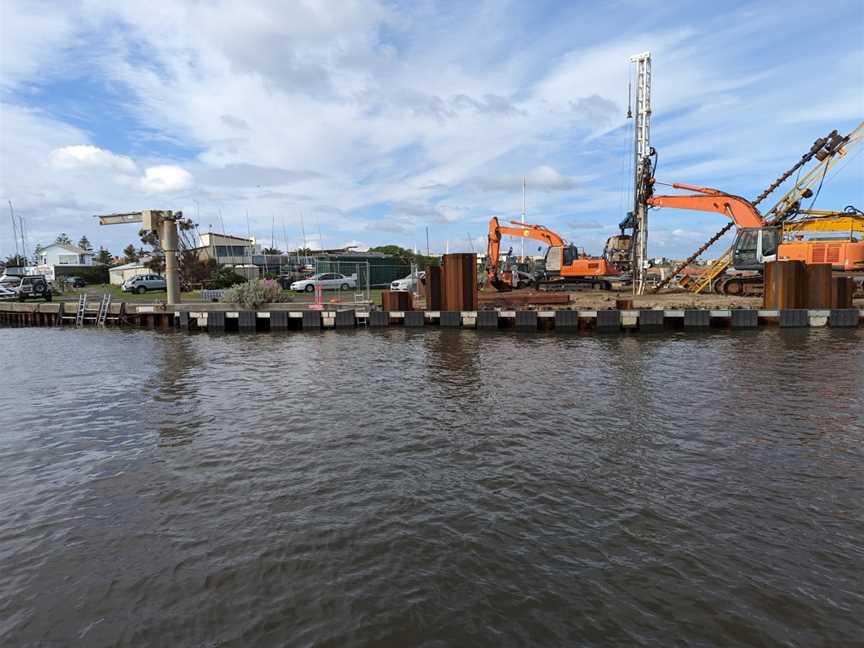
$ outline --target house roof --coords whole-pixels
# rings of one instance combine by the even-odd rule
[[[138,261],[128,263],[121,265],[109,267],[109,272],[116,271],[121,271],[134,269],[146,267],[146,263],[150,261],[152,257],[144,257]]]
[[[363,252],[345,249],[338,250],[313,250],[310,256],[321,257],[345,257],[368,258],[390,258],[393,256],[385,253],[368,251]]]
[[[70,252],[80,255],[93,255],[93,251],[88,251],[74,245],[55,242],[54,243],[44,246],[40,248],[40,253],[51,248],[58,247]]]
[[[210,232],[201,233],[201,236],[207,235],[225,238],[251,243],[252,239],[246,237],[242,237],[234,235],[215,232],[209,231]]]

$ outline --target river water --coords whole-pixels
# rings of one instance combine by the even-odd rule
[[[145,331],[2,329],[0,343],[5,391],[0,417],[0,644],[11,646],[304,646],[849,645],[864,635],[864,331],[827,329],[646,336],[578,336],[391,329],[377,331],[209,336]]]

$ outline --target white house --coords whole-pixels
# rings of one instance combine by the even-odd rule
[[[73,245],[60,243],[53,243],[39,249],[39,261],[38,265],[47,266],[54,266],[58,265],[69,266],[93,266],[93,253]]]

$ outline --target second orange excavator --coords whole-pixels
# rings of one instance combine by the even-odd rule
[[[581,286],[599,290],[611,288],[610,280],[620,275],[617,269],[603,257],[592,257],[572,244],[567,244],[561,236],[542,225],[528,224],[510,220],[511,225],[501,225],[496,217],[491,217],[488,226],[487,259],[487,285],[499,290],[509,290],[513,288],[512,272],[499,270],[500,247],[501,237],[505,235],[536,240],[549,245],[545,259],[545,271],[543,276],[535,279],[535,288],[542,290],[564,289]]]

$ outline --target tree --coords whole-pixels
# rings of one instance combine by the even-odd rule
[[[88,252],[92,252],[93,248],[88,238],[84,234],[81,238],[78,243],[78,247]]]
[[[143,230],[139,230],[139,235],[141,242],[151,247],[151,251],[148,254],[150,258],[145,264],[151,271],[157,274],[162,274],[164,270],[164,252],[161,246],[160,240],[157,232],[150,230]],[[138,253],[143,257],[145,253],[142,248]]]
[[[24,267],[28,265],[27,259],[22,255],[16,254],[8,256],[5,261],[6,268],[19,267]]]
[[[54,243],[66,245],[71,245],[72,241],[70,237],[64,232],[57,236]]]
[[[194,283],[202,283],[209,280],[210,276],[216,271],[216,266],[204,263],[200,259],[195,248],[195,230],[197,226],[191,219],[181,219],[176,221],[178,232],[178,271],[181,287],[186,287]],[[142,229],[138,232],[142,243],[151,248],[146,254],[151,258],[146,264],[149,269],[158,274],[163,274],[165,267],[165,254],[158,233]],[[144,249],[139,252],[144,256]]]
[[[262,254],[267,255],[272,255],[277,256],[282,254],[282,251],[278,249],[269,247],[263,249]]]
[[[403,262],[409,264],[414,263],[420,268],[439,265],[440,261],[437,257],[416,254],[412,251],[396,245],[387,245],[370,248],[370,252],[377,252],[390,255]]]
[[[130,263],[138,261],[140,257],[139,256],[137,250],[133,244],[128,244],[123,250],[123,254],[125,258],[126,263]]]
[[[106,265],[110,265],[113,261],[113,255],[107,249],[102,246],[101,245],[99,251],[96,256],[95,261],[100,264]]]

